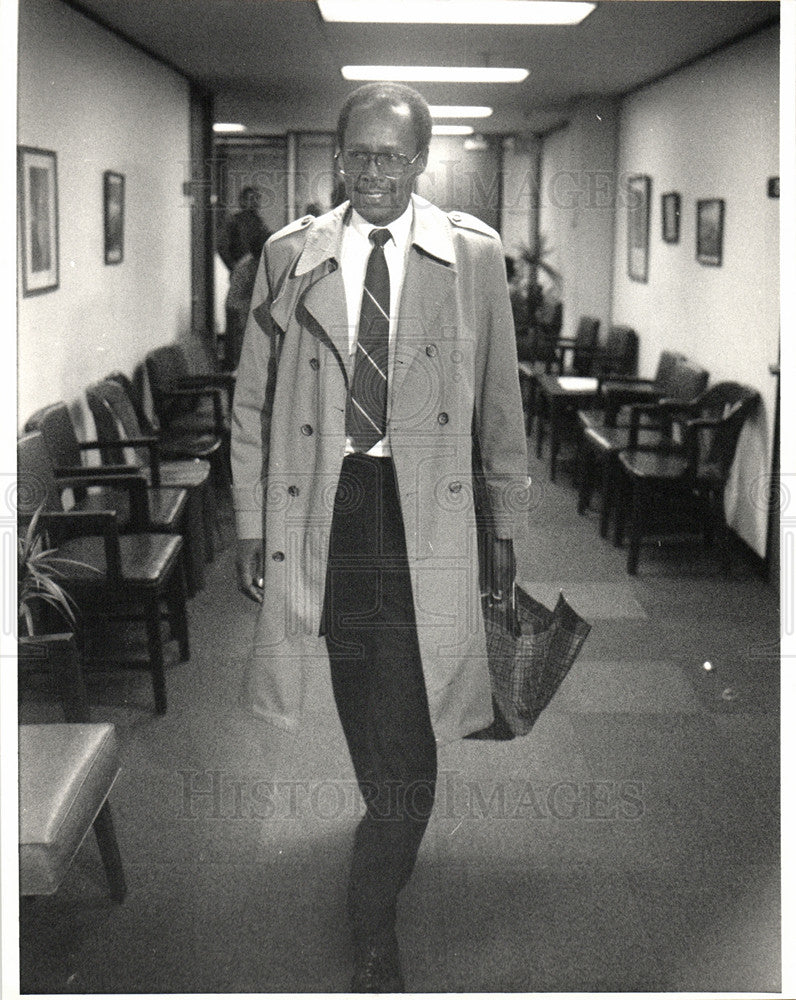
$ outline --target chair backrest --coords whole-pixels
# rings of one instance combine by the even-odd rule
[[[598,340],[600,321],[594,317],[582,316],[579,321],[576,331],[572,365],[574,371],[579,375],[589,375],[593,369],[595,352]]]
[[[533,354],[535,359],[548,363],[554,361],[556,344],[560,334],[563,322],[563,304],[559,301],[545,301],[538,311],[534,332]]]
[[[25,424],[25,431],[40,431],[54,468],[77,467],[82,465],[81,451],[70,413],[64,402],[58,402],[42,408],[34,413]]]
[[[183,351],[176,345],[165,345],[147,353],[145,363],[151,391],[154,409],[161,426],[167,426],[174,417],[191,411],[194,407],[191,402],[183,400],[168,400],[167,394],[178,387],[180,380],[188,374],[186,358]]]
[[[138,389],[135,381],[119,370],[106,376],[106,380],[115,382],[123,389],[126,396],[135,413],[139,429],[145,435],[151,435],[155,433],[155,428],[145,410],[142,394]]]
[[[41,432],[36,430],[25,433],[19,437],[17,444],[18,485],[17,498],[17,507],[20,521],[26,524],[33,516],[39,507],[47,511],[63,511],[61,491],[56,479],[50,455]]]
[[[666,398],[688,401],[695,400],[704,392],[708,382],[709,374],[705,369],[683,358],[676,360],[666,393]]]
[[[602,373],[628,376],[636,373],[638,356],[638,336],[633,329],[625,325],[612,325],[609,331],[600,365]]]
[[[724,481],[727,477],[734,458],[743,425],[756,409],[760,401],[760,394],[750,387],[731,381],[717,383],[704,393],[699,402],[699,412],[703,416],[719,420],[718,425],[710,429],[708,441],[702,443],[700,463],[703,467],[708,467]]]
[[[110,380],[103,380],[86,388],[86,396],[96,427],[98,440],[114,444],[125,438],[132,438],[142,436],[135,412],[127,399],[125,392],[117,383]],[[103,447],[101,453],[103,462],[107,464],[129,464],[125,448],[121,447]],[[148,460],[146,449],[135,449],[135,464],[146,465]],[[119,411],[123,411],[124,420]]]
[[[654,380],[661,389],[663,396],[669,397],[669,391],[678,362],[686,360],[684,356],[678,352],[663,350],[660,355],[655,375]]]

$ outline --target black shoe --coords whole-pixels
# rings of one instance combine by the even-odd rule
[[[401,993],[406,992],[398,954],[397,941],[393,940],[388,946],[373,943],[358,951],[350,992],[361,993]]]

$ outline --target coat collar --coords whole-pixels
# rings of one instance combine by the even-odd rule
[[[316,220],[311,229],[293,271],[296,278],[308,273],[325,261],[331,259],[340,260],[344,230],[350,216],[350,202],[345,202],[332,211]],[[412,238],[412,244],[431,256],[449,265],[456,264],[450,225],[445,213],[418,195],[412,194],[414,216]]]

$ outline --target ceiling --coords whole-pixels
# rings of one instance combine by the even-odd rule
[[[536,27],[358,24],[326,24],[311,0],[69,0],[74,5],[213,92],[216,121],[243,122],[253,134],[278,134],[290,129],[333,130],[338,106],[355,85],[342,79],[339,67],[348,63],[518,66],[531,71],[523,84],[421,84],[417,86],[431,104],[489,104],[495,108],[494,116],[476,123],[480,132],[523,134],[548,131],[566,120],[568,111],[582,96],[609,96],[623,94],[778,18],[779,3],[730,0],[603,0],[581,25]]]

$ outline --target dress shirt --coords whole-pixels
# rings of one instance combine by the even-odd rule
[[[373,229],[389,228],[392,238],[383,246],[390,279],[390,302],[388,392],[388,417],[390,412],[394,340],[397,327],[398,311],[405,270],[407,252],[410,244],[413,219],[413,207],[411,201],[403,215],[386,226],[375,226],[367,221],[354,210],[344,233],[341,252],[341,268],[345,291],[349,338],[349,355],[354,355],[356,351],[358,330],[365,275],[368,259],[373,248],[369,235]],[[375,444],[366,454],[387,458],[391,455],[388,434]],[[346,444],[346,454],[355,451],[348,438]]]

